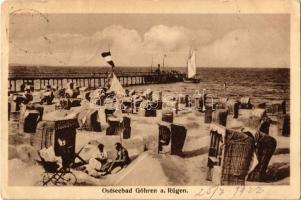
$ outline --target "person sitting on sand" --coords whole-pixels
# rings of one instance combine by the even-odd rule
[[[105,149],[103,144],[100,143],[98,146],[98,148],[92,156],[92,158],[90,158],[89,162],[85,167],[86,172],[91,175],[94,176],[100,171],[101,171],[102,167],[107,163],[107,153]]]
[[[118,167],[120,167],[122,168],[128,165],[131,161],[129,157],[127,149],[122,146],[121,143],[117,142],[115,145],[115,150],[116,148],[117,154],[116,159],[111,162],[107,163],[103,168],[103,171],[105,171],[105,174],[103,175],[110,174],[112,170]]]

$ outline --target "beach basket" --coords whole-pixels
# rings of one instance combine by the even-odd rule
[[[40,121],[43,120],[44,108],[45,107],[38,102],[33,102],[35,103],[30,103],[27,105],[26,106],[26,110],[36,110],[38,111],[40,115],[39,119]]]
[[[239,109],[240,103],[238,101],[234,100],[231,100],[227,101],[225,106],[228,111],[229,116],[230,114],[233,115],[233,118],[237,118],[238,116]]]
[[[174,119],[173,112],[171,111],[162,111],[162,121],[169,122],[169,123],[173,123],[173,117]]]
[[[75,152],[76,132],[76,128],[78,128],[78,122],[76,118],[64,119],[55,119],[55,117],[53,121],[42,121],[38,123],[37,129],[36,133],[32,136],[32,144],[35,149],[38,150],[52,146],[54,147],[55,155],[57,156],[61,156],[65,154],[65,153],[62,148],[59,144],[59,139],[66,142],[65,146],[68,147],[69,157],[73,159]]]
[[[228,102],[228,97],[221,97],[223,98],[219,98],[216,106],[217,109],[225,109],[226,105],[227,100]]]
[[[187,97],[183,95],[179,95],[179,99],[178,97],[179,101],[180,104],[185,104],[185,97]]]
[[[269,134],[269,130],[271,122],[271,120],[267,117],[263,117],[263,119],[261,121],[260,128],[259,126],[259,131],[260,131],[268,135]]]
[[[131,136],[131,127],[125,127],[123,131],[123,139],[129,139]]]
[[[21,104],[24,100],[24,97],[21,96],[17,94],[15,94],[14,93],[13,98],[15,100],[11,101],[11,110],[12,112],[19,111],[21,106]]]
[[[202,105],[201,107],[202,102],[202,98],[198,96],[197,95],[194,99],[195,104],[193,105],[195,105],[195,109],[199,111],[202,110]]]
[[[245,179],[248,173],[253,156],[255,148],[255,141],[253,137],[244,133],[239,132],[232,130],[226,129],[225,142],[222,164],[221,179],[221,185],[245,185]]]
[[[256,155],[258,162],[254,169],[248,174],[248,176],[247,180],[250,181],[265,181],[272,177],[267,177],[266,174],[267,168],[271,158],[273,155],[275,151],[277,144],[276,140],[272,137],[266,134],[261,132],[257,132],[255,136],[256,144]]]
[[[159,100],[155,101],[156,106],[156,110],[161,110],[163,105],[163,104],[162,100]]]
[[[54,95],[52,91],[48,92],[45,93],[47,94],[43,94],[41,98],[41,104],[47,103],[45,104],[50,105],[52,102],[55,96]]]
[[[211,123],[212,121],[212,114],[213,110],[212,107],[207,107],[205,111],[205,115],[204,120],[205,123]]]
[[[70,106],[72,107],[76,107],[81,105],[81,99],[79,98],[69,98],[70,102]]]
[[[39,121],[40,115],[39,111],[37,110],[26,110],[24,114],[25,115],[21,117],[19,123],[20,133],[34,133],[36,132],[36,128]]]
[[[78,116],[79,127],[84,130],[89,131],[93,131],[100,132],[101,130],[101,125],[99,121],[98,123],[98,111],[94,109],[88,109],[81,111]]]
[[[121,124],[119,119],[114,117],[108,117],[108,121],[107,121],[109,125],[109,126],[106,130],[106,135],[118,135],[120,132],[121,128]]]
[[[108,117],[112,115],[115,111],[117,109],[113,108],[105,108],[105,113],[106,123],[108,121]]]
[[[133,100],[129,97],[125,97],[122,102],[122,112],[125,113],[133,113]]]
[[[85,100],[90,101],[91,99],[90,94],[91,96],[91,92],[89,91],[87,91],[83,93],[83,95]]]
[[[185,107],[189,107],[189,95],[185,95]]]
[[[252,107],[251,100],[250,102],[250,97],[242,97],[240,100],[240,108],[243,109],[251,109]]]
[[[158,153],[159,153],[163,150],[163,146],[168,145],[169,145],[171,138],[171,129],[170,124],[165,122],[162,122],[158,124],[159,128],[158,145]]]
[[[278,115],[277,118],[278,135],[281,136],[290,136],[290,115],[284,114],[280,114],[282,115]]]
[[[123,116],[123,123],[122,121],[123,125],[124,128],[131,127],[131,118],[128,116]]]
[[[171,155],[182,155],[182,151],[185,141],[187,130],[184,126],[176,124],[171,124]]]
[[[62,98],[61,100],[60,98],[59,107],[60,109],[64,109],[69,110],[71,108],[71,104],[70,100],[66,98]]]
[[[211,137],[209,150],[208,155],[208,161],[207,165],[209,169],[207,176],[207,180],[213,181],[217,184],[224,185],[244,185],[247,174],[248,174],[255,149],[255,140],[252,134],[235,131],[218,124],[210,124],[210,135]]]
[[[214,122],[221,125],[226,126],[228,111],[229,110],[223,109],[216,109],[212,114],[212,122]]]
[[[210,125],[210,144],[208,154],[208,159],[207,163],[208,171],[206,180],[212,181],[213,169],[214,168],[220,168],[221,164],[222,156],[222,142],[224,141],[223,139],[226,130],[224,126],[213,123],[213,124]],[[219,184],[220,184],[220,176],[219,178],[219,182],[216,183]]]
[[[278,101],[273,101],[273,103],[266,106],[268,107],[266,109],[267,113],[272,114],[278,115],[279,114],[286,114],[286,102],[285,100],[282,100]]]
[[[144,107],[145,111],[145,117],[156,117],[156,104],[153,102],[148,102],[145,108]]]
[[[256,130],[260,128],[263,118],[267,116],[266,115],[265,109],[241,109],[240,108],[239,113],[237,120],[242,123],[243,127],[247,127],[251,128],[256,129]]]

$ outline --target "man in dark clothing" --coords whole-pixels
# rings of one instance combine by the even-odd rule
[[[122,168],[128,165],[131,161],[129,157],[127,149],[122,146],[121,143],[117,142],[115,145],[116,151],[117,151],[117,155],[115,160],[109,163],[103,168],[106,172],[104,175],[112,173],[110,172],[117,167],[121,167]]]

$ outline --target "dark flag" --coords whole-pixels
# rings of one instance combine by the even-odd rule
[[[107,63],[111,65],[113,69],[115,67],[114,63],[112,59],[110,51],[107,52],[104,52],[101,54],[104,59],[105,59]]]

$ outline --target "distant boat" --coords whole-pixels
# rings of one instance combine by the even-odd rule
[[[199,83],[200,81],[200,79],[198,78],[196,78],[196,63],[195,54],[195,50],[191,51],[188,59],[187,62],[187,77],[182,80],[186,83]]]

